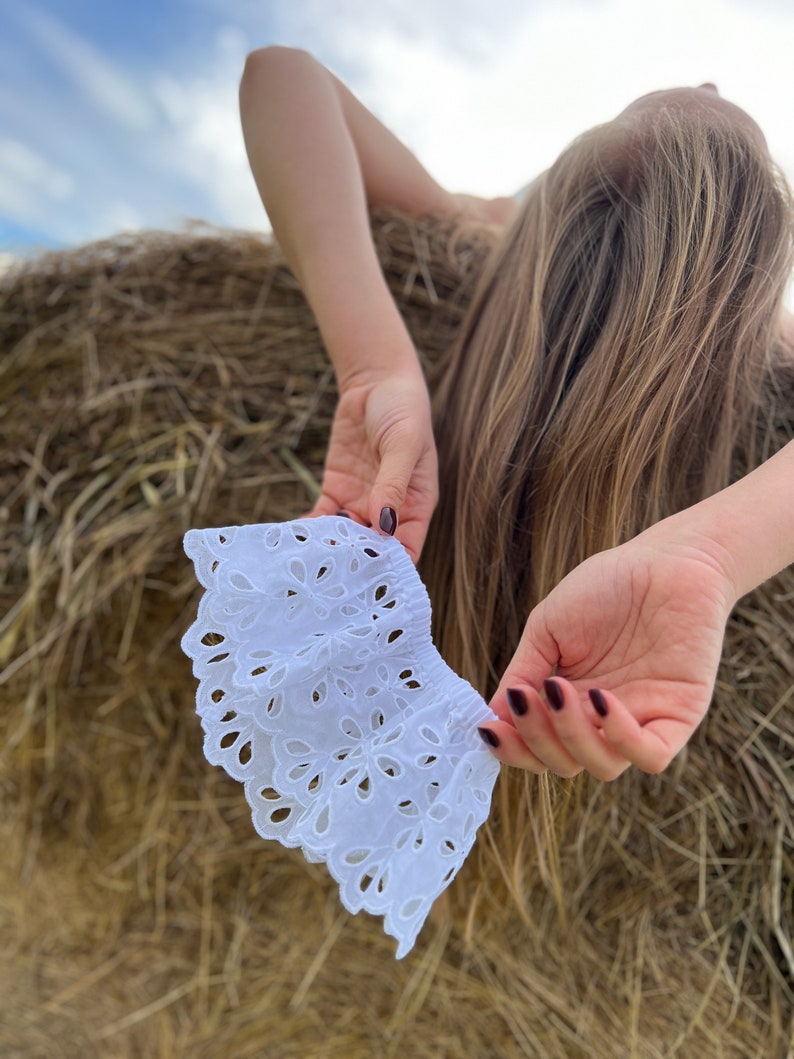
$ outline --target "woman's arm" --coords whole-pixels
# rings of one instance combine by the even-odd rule
[[[384,280],[370,232],[368,207],[387,203],[416,212],[454,210],[454,199],[431,178],[416,159],[333,75],[305,52],[272,46],[248,57],[239,92],[244,137],[252,171],[276,236],[311,305],[337,375],[340,397],[320,499],[313,514],[345,509],[361,521],[394,531],[392,516],[399,514],[399,537],[417,559],[437,496],[436,464],[427,391],[413,344]]]
[[[549,770],[568,777],[586,769],[599,779],[612,780],[632,763],[649,772],[662,771],[688,740],[710,705],[728,614],[740,597],[794,560],[794,441],[731,487],[653,526],[620,547],[593,556],[571,572],[530,614],[520,645],[491,704],[501,720],[483,727],[483,737],[503,762],[537,772]]]
[[[765,462],[736,483],[689,509],[665,520],[683,536],[687,532],[696,542],[699,536],[704,548],[714,549],[733,586],[734,602],[783,568],[794,560],[794,440]]]
[[[451,197],[430,176],[416,159],[333,75],[306,52],[272,46],[249,55],[239,90],[242,126],[252,172],[276,236],[314,310],[342,384],[361,369],[415,362],[413,347],[382,276],[369,228],[368,207],[387,203],[416,213],[452,209]]]
[[[373,330],[382,340],[390,335],[394,355],[413,363],[413,350],[383,280],[369,229],[368,208],[386,204],[415,214],[452,213],[500,226],[512,219],[516,205],[511,197],[485,199],[465,194],[451,194],[437,183],[414,156],[331,72],[304,51],[275,46],[255,51],[248,57],[239,91],[243,131],[252,172],[276,235],[315,312],[342,382],[362,365],[373,367],[381,360],[392,367],[392,357],[366,343]],[[368,309],[368,320],[362,321],[362,310]]]

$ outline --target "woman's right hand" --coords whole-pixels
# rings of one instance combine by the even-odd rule
[[[437,457],[432,428],[429,396],[424,378],[417,361],[416,368],[395,373],[377,372],[359,374],[346,382],[341,391],[333,423],[322,482],[322,492],[310,514],[314,516],[344,512],[358,522],[395,535],[406,548],[414,562],[418,561],[438,495]]]
[[[417,561],[437,498],[437,464],[427,389],[413,343],[383,275],[370,228],[369,207],[386,204],[417,214],[456,209],[448,193],[427,173],[412,153],[331,74],[307,53],[290,48],[272,47],[258,50],[248,58],[240,89],[241,114],[246,147],[254,176],[276,237],[312,308],[338,380],[340,396],[331,435],[320,496],[311,514],[329,514],[342,510],[361,523],[395,534]]]

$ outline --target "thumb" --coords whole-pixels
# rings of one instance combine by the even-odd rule
[[[398,524],[400,511],[405,501],[411,479],[414,473],[419,457],[415,447],[402,432],[384,443],[381,449],[379,470],[370,495],[370,523],[384,534],[394,535]]]

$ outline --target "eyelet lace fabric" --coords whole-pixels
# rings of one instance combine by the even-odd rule
[[[353,914],[362,909],[384,917],[384,930],[398,940],[397,958],[409,953],[432,905],[460,869],[488,812],[499,765],[480,740],[476,726],[496,716],[471,686],[447,667],[431,641],[429,596],[401,543],[336,515],[290,522],[188,531],[183,544],[205,589],[196,619],[181,642],[198,679],[197,708],[204,729],[206,758],[243,784],[257,833],[289,847],[300,847],[309,861],[324,862],[339,885],[342,904]]]

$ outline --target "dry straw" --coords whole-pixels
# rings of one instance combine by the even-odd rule
[[[346,915],[322,867],[256,837],[240,787],[203,761],[191,671],[177,644],[196,609],[197,587],[179,542],[188,527],[292,518],[306,509],[316,488],[334,401],[333,381],[314,325],[295,283],[268,242],[245,234],[195,232],[138,236],[40,258],[6,275],[0,287],[0,727],[0,781],[5,811],[0,819],[0,1054],[18,1057],[368,1057],[777,1057],[791,1048],[793,998],[794,798],[794,574],[790,569],[744,601],[731,620],[714,707],[686,753],[661,778],[629,773],[613,784],[559,784],[552,827],[560,843],[557,871],[529,843],[519,876],[533,914],[522,919],[502,893],[498,828],[489,830],[411,954],[398,965],[378,921]],[[421,351],[432,360],[451,340],[488,247],[484,232],[454,238],[445,225],[381,214],[374,225],[384,268]],[[532,788],[503,777],[496,798],[512,814],[536,812]],[[770,399],[768,415],[776,445],[790,436],[791,391]],[[544,849],[543,821],[537,819],[537,845]]]

